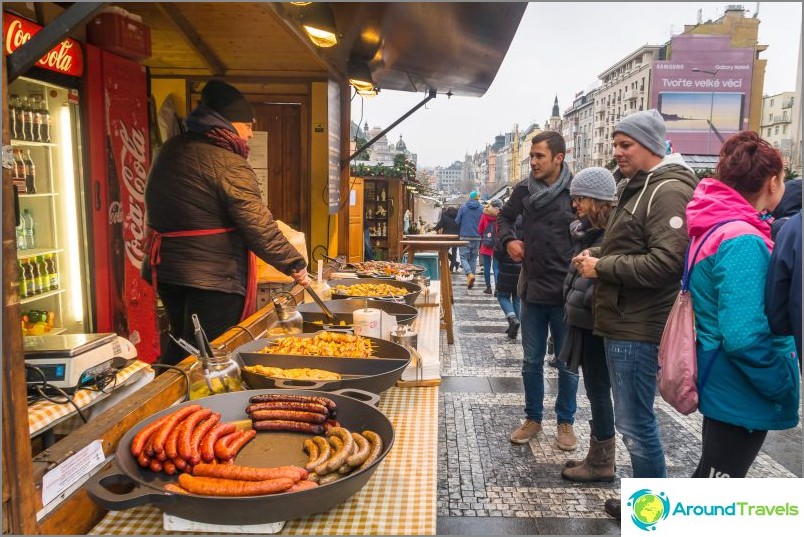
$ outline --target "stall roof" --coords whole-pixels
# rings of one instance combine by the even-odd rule
[[[494,79],[519,25],[527,4],[518,2],[438,3],[412,2],[339,2],[323,3],[332,11],[340,42],[334,47],[323,49],[315,47],[303,35],[299,21],[305,7],[282,3],[238,2],[125,2],[121,7],[142,17],[151,28],[152,57],[144,61],[154,76],[299,77],[330,76],[346,77],[349,60],[363,60],[370,66],[375,83],[380,89],[419,92],[434,89],[441,93],[480,97],[487,91]]]

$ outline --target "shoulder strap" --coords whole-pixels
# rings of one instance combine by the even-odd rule
[[[684,270],[681,283],[681,291],[688,291],[692,270],[694,265],[697,260],[698,256],[703,245],[712,233],[719,228],[724,225],[731,222],[740,221],[739,219],[731,219],[719,222],[707,231],[698,245],[694,254],[691,262],[689,262],[689,255],[692,243],[690,240],[685,254],[684,265]]]
[[[649,217],[652,205],[653,198],[661,187],[668,183],[673,182],[679,182],[679,179],[668,179],[658,184],[652,192],[648,202],[647,212],[647,216]]]

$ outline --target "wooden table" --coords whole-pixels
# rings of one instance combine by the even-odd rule
[[[403,240],[398,243],[403,247],[403,251],[408,253],[408,259],[412,260],[416,252],[431,251],[437,251],[439,258],[439,266],[441,290],[441,297],[447,333],[447,340],[448,344],[453,344],[454,340],[453,328],[452,309],[453,298],[452,293],[451,275],[448,256],[448,250],[453,247],[459,247],[468,245],[468,241],[462,240]]]
[[[420,240],[437,241],[457,240],[461,239],[459,235],[445,234],[420,234],[418,235],[403,235],[403,240],[409,240],[416,241]]]

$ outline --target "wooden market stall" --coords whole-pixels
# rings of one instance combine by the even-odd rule
[[[171,95],[181,116],[186,116],[206,80],[221,78],[241,89],[258,110],[258,130],[265,131],[269,165],[265,169],[267,204],[276,215],[306,234],[311,260],[323,253],[352,255],[354,237],[350,232],[349,122],[351,93],[350,66],[359,61],[369,65],[374,85],[386,90],[481,96],[491,84],[525,10],[524,4],[323,3],[336,27],[337,46],[318,48],[302,30],[312,11],[288,3],[153,2],[119,4],[150,28],[150,56],[141,62],[148,70],[149,90],[158,108]],[[3,532],[17,534],[86,534],[106,513],[90,499],[80,481],[45,506],[42,501],[43,476],[97,440],[105,457],[111,457],[124,433],[140,420],[183,399],[186,388],[183,376],[170,370],[34,457],[29,436],[22,335],[20,331],[20,296],[15,236],[14,199],[9,170],[4,168],[2,185],[3,279]],[[5,111],[9,106],[8,83],[25,72],[41,57],[68,35],[86,47],[86,26],[107,3],[35,3],[9,2],[2,7],[44,27],[3,61],[2,103]],[[253,333],[260,333],[276,316],[270,304],[242,324]],[[232,329],[215,342],[232,349],[250,340],[244,331]],[[3,147],[10,142],[8,115],[3,113]],[[434,463],[435,438],[427,438],[427,445]],[[446,28],[438,21],[457,21]]]

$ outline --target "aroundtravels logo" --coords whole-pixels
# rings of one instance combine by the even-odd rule
[[[637,527],[645,531],[654,530],[657,523],[667,518],[670,511],[670,502],[667,496],[664,492],[655,493],[648,489],[640,489],[630,496],[627,504],[631,509],[631,520]]]

